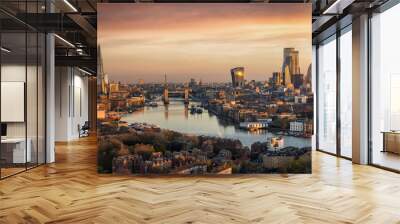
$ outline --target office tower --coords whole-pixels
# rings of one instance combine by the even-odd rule
[[[283,81],[282,78],[282,73],[280,72],[273,72],[272,81],[273,79],[273,84],[277,86],[281,85]]]
[[[97,51],[97,64],[98,70],[97,68],[98,73],[97,86],[98,86],[97,90],[99,95],[107,95],[108,76],[105,74],[104,70],[103,63],[100,46],[98,46]]]
[[[243,87],[244,85],[244,67],[238,67],[231,69],[231,71],[232,83],[233,87]]]
[[[294,74],[292,77],[293,84],[295,88],[299,88],[303,85],[304,81],[304,75],[302,74]]]
[[[307,87],[307,85],[308,83],[311,89],[312,86],[312,74],[311,74],[312,72],[311,63],[308,68],[306,76],[304,80],[304,81]]]
[[[284,73],[285,67],[288,66],[289,68],[290,74],[296,74],[300,73],[299,60],[299,52],[297,51],[293,48],[284,48],[283,57],[282,73]]]
[[[284,80],[282,81],[284,81],[284,85],[287,86],[291,84],[291,74],[289,68],[289,67],[287,64],[284,69],[283,76]]]
[[[298,74],[300,73],[299,60],[299,51],[292,51],[291,56],[292,54],[292,63],[290,69],[292,74]]]

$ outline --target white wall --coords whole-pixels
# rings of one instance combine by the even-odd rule
[[[85,75],[75,68],[69,67],[56,67],[55,94],[55,141],[67,141],[79,138],[78,125],[83,125],[85,121],[88,121],[88,78],[84,76]]]
[[[44,127],[45,123],[43,109],[44,111],[44,92],[43,73],[41,73],[41,68],[37,69],[36,65],[32,66],[28,65],[27,67],[23,64],[3,64],[1,67],[1,82],[22,82],[26,84],[26,109],[24,105],[19,112],[26,113],[26,121],[18,122],[5,122],[7,125],[7,138],[25,138],[25,134],[29,140],[32,158],[32,162],[44,163],[44,152],[45,148],[44,137],[45,132]],[[1,107],[2,113],[14,113],[11,108]],[[20,90],[24,97],[25,98],[24,90]],[[39,162],[35,160],[39,158]],[[2,96],[3,98],[8,96]]]
[[[36,109],[37,102],[36,83],[36,79],[32,78],[30,74],[36,74],[36,67],[32,66],[25,67],[25,65],[10,65],[6,65],[2,65],[1,70],[2,78],[1,76],[1,81],[8,82],[22,82],[26,83],[25,77],[26,75],[26,68],[28,73],[27,100],[27,108],[28,106],[27,115],[27,121],[29,122],[28,127],[28,138],[29,136],[29,131],[31,127],[33,131],[36,130],[36,122],[37,118]],[[25,122],[7,122],[7,133],[8,137],[25,137]],[[7,108],[2,108],[2,110],[7,110]],[[41,105],[37,105],[40,107]],[[31,112],[34,111],[35,113]],[[36,138],[36,131],[35,136]],[[31,108],[31,110],[28,109]]]

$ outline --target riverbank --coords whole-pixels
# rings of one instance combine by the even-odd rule
[[[249,131],[238,128],[231,122],[220,119],[215,115],[208,112],[208,110],[204,110],[202,114],[190,114],[190,106],[185,106],[182,101],[171,101],[169,105],[160,105],[157,107],[145,107],[142,109],[133,113],[124,115],[120,120],[130,123],[136,123],[134,122],[153,124],[158,126],[163,129],[167,129],[183,133],[198,135],[202,135],[227,138],[236,139],[240,140],[243,145],[250,147],[256,141],[264,142],[269,138],[276,137],[284,137],[285,146],[302,147],[307,147],[311,146],[311,139],[291,136],[285,136],[284,134],[272,133],[267,130]],[[200,102],[192,102],[191,104],[200,105]]]

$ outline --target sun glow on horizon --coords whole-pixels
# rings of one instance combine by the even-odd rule
[[[191,77],[204,82],[230,82],[230,69],[239,66],[246,68],[245,79],[250,80],[267,80],[273,72],[282,70],[283,48],[288,47],[293,47],[300,51],[299,56],[301,72],[306,73],[308,66],[311,62],[311,4],[236,4],[180,4],[151,4],[98,4],[98,39],[103,55],[104,68],[112,80],[131,82],[142,79],[146,82],[164,82],[164,74],[168,74],[168,80],[172,82],[187,82]]]

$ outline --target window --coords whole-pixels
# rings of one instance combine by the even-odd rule
[[[340,154],[345,157],[352,158],[352,38],[351,25],[342,31],[340,38]]]
[[[400,105],[399,101],[400,91],[400,69],[398,57],[400,50],[400,34],[396,28],[400,19],[400,3],[382,13],[374,15],[371,20],[371,79],[370,118],[371,122],[370,129],[372,145],[371,152],[372,163],[381,166],[396,170],[400,170]]]
[[[9,16],[0,12],[0,44],[1,50],[0,65],[1,73],[0,77],[1,103],[0,107],[1,117],[1,135],[2,137],[0,147],[0,178],[4,178],[11,175],[18,173],[45,163],[45,71],[44,67],[45,63],[45,35],[32,28],[29,27]],[[1,2],[0,6],[9,6],[21,13],[39,13],[41,6],[44,2],[40,1],[30,2],[19,2],[9,1],[7,2]]]
[[[336,153],[336,129],[336,83],[336,36],[333,36],[319,46],[318,51],[318,94],[317,98],[318,108],[318,149],[321,150],[332,153]]]

